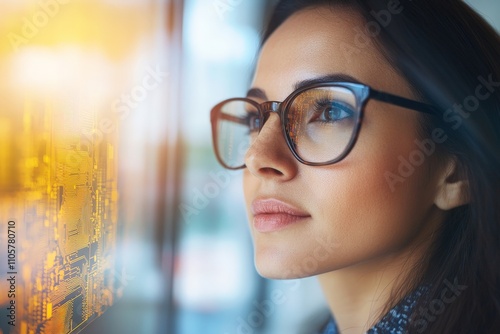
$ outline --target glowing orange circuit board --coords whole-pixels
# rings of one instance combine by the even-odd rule
[[[116,280],[113,251],[115,247],[117,228],[117,199],[115,141],[109,136],[100,137],[89,135],[95,126],[95,113],[91,111],[55,115],[56,106],[50,102],[26,99],[16,112],[0,111],[0,236],[1,254],[0,277],[0,304],[1,308],[0,333],[40,334],[77,333],[88,323],[103,313],[113,302],[116,289]],[[14,234],[15,259],[9,263],[6,243]],[[9,309],[13,299],[15,305],[15,327],[8,323]],[[15,277],[14,296],[3,293],[10,289],[8,278]],[[7,232],[7,224],[16,225]]]

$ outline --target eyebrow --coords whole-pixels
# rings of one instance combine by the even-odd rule
[[[322,76],[304,80],[299,81],[294,84],[294,90],[295,90],[311,85],[320,83],[333,82],[343,82],[362,83],[354,77],[347,74],[341,73],[333,73],[335,74],[330,74]],[[266,101],[269,100],[264,90],[256,87],[252,87],[252,88],[248,90],[246,97],[249,98],[256,98],[261,99]]]

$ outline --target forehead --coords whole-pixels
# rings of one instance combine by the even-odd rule
[[[359,81],[377,88],[407,95],[407,91],[405,82],[383,56],[365,30],[366,21],[359,14],[348,8],[340,7],[317,7],[303,10],[296,13],[289,18],[273,32],[262,48],[258,62],[253,86],[264,89],[269,98],[282,100],[291,92],[296,82],[330,74],[346,74],[355,78]]]

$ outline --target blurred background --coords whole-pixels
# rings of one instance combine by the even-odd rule
[[[308,333],[328,318],[328,312],[315,279],[276,281],[262,279],[255,271],[241,188],[241,172],[227,172],[218,165],[212,152],[209,111],[214,104],[226,98],[244,95],[250,83],[263,26],[275,1],[252,0],[2,0],[0,7],[0,241],[2,247],[0,265],[0,333],[174,333],[178,334],[289,333]],[[493,0],[468,0],[473,7],[500,30],[500,4]],[[16,304],[15,326],[8,325],[9,305]],[[6,293],[14,287],[7,279],[15,276],[15,297]],[[15,257],[7,256],[7,241],[13,246]],[[279,296],[279,303],[273,302],[272,296]]]

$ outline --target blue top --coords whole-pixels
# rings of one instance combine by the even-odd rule
[[[368,334],[403,334],[407,332],[406,329],[408,325],[411,314],[417,300],[424,294],[427,289],[420,287],[404,298],[389,311],[382,319],[366,332]],[[332,317],[326,326],[320,333],[323,334],[339,334],[335,321]]]

